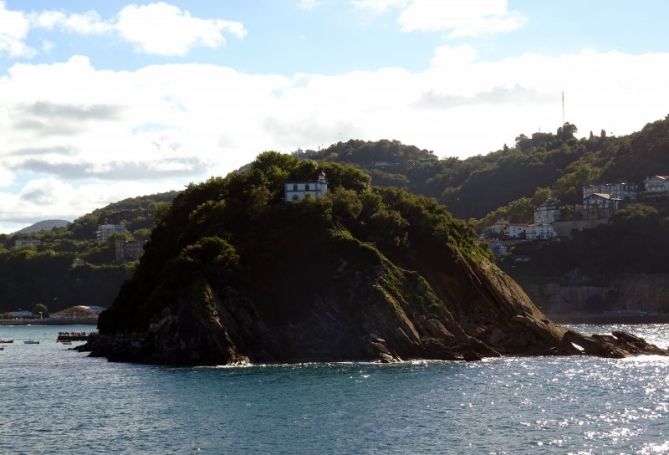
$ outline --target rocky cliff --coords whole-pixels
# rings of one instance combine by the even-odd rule
[[[112,360],[184,365],[250,362],[279,362],[424,359],[474,359],[503,355],[566,355],[589,354],[616,358],[636,353],[665,353],[639,339],[623,334],[605,337],[586,337],[552,323],[539,311],[519,286],[491,262],[488,251],[480,245],[467,225],[455,219],[436,202],[400,190],[372,188],[366,175],[348,166],[304,161],[273,153],[264,154],[245,171],[188,188],[158,223],[134,277],[124,285],[113,306],[100,316],[99,335],[85,348]],[[309,181],[325,170],[331,189],[326,197],[298,202],[283,201],[284,181]]]
[[[604,282],[585,279],[573,280],[573,274],[562,277],[517,277],[532,300],[550,316],[560,320],[577,322],[581,320],[605,322],[623,322],[627,321],[652,322],[664,322],[669,320],[669,273],[626,273],[615,276]]]

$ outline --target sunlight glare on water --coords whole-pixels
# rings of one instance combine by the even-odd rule
[[[378,454],[459,453],[520,454],[524,453],[643,454],[669,453],[669,359],[653,356],[619,360],[588,358],[503,358],[471,363],[414,361],[390,365],[355,363],[273,365],[217,368],[174,368],[109,363],[103,359],[88,358],[55,343],[56,331],[82,328],[0,327],[0,337],[18,340],[0,353],[0,391],[4,408],[0,416],[0,453],[24,454],[55,453],[188,453],[197,448],[202,453],[264,454],[268,453],[329,454],[352,453]],[[667,325],[624,327],[667,347]],[[619,326],[577,326],[582,331],[610,332]],[[39,337],[40,345],[24,345],[20,340]]]

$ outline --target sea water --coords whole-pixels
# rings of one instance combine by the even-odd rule
[[[567,357],[512,358],[490,359],[479,362],[410,362],[388,365],[357,363],[282,365],[210,368],[177,368],[111,363],[75,352],[56,342],[56,332],[92,330],[92,326],[50,327],[42,326],[0,327],[0,338],[16,339],[0,353],[0,454],[157,454],[180,453],[243,454],[489,454],[562,453],[605,454],[635,453],[644,454],[669,453],[669,358],[644,356],[621,360]],[[645,325],[622,327],[664,347],[669,344],[669,325]],[[621,326],[575,326],[579,331],[609,332]],[[23,345],[23,339],[40,339],[39,345]]]

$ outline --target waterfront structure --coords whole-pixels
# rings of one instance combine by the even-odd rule
[[[655,175],[656,176],[651,176],[645,179],[644,183],[645,191],[648,193],[669,193],[669,176],[665,176]]]
[[[98,306],[94,306],[76,305],[78,306],[73,306],[52,314],[50,316],[51,319],[60,320],[97,320],[99,315],[105,308]]]
[[[103,243],[107,241],[113,234],[118,233],[127,232],[126,228],[122,225],[110,224],[104,224],[98,226],[96,233],[96,237],[98,242]]]
[[[325,174],[321,173],[316,181],[298,182],[286,182],[284,187],[285,189],[285,201],[294,202],[303,200],[303,199],[312,197],[317,199],[323,196],[327,193],[327,182]]]
[[[4,313],[3,316],[7,318],[20,319],[32,319],[36,316],[30,311],[26,310],[15,310],[17,311],[12,311]]]

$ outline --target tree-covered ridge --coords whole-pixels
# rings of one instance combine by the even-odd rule
[[[554,196],[567,204],[580,202],[582,186],[590,183],[624,181],[638,183],[650,175],[669,173],[669,117],[646,125],[641,131],[627,136],[616,137],[608,136],[605,131],[580,139],[575,138],[576,126],[568,123],[559,128],[555,133],[535,133],[530,136],[519,134],[512,148],[505,146],[498,151],[465,159],[449,158],[438,159],[434,153],[394,141],[351,141],[339,143],[319,151],[297,152],[295,156],[356,164],[364,169],[372,176],[374,184],[403,187],[415,192],[436,198],[459,218],[481,218],[497,209],[511,205],[504,210],[514,213],[527,212],[527,198],[534,198],[538,188],[549,188]]]
[[[329,162],[318,162],[267,151],[243,171],[211,179],[204,183],[190,186],[176,198],[170,209],[158,220],[133,279],[124,285],[114,305],[101,319],[100,330],[111,333],[120,328],[144,330],[152,317],[159,313],[187,283],[192,283],[197,275],[214,284],[217,295],[243,293],[257,303],[267,318],[286,317],[286,307],[300,313],[302,302],[310,302],[318,290],[312,287],[337,274],[336,262],[358,260],[364,263],[381,256],[408,270],[420,270],[430,264],[455,261],[454,254],[472,258],[487,258],[489,253],[466,224],[450,215],[436,200],[414,195],[402,189],[372,187],[368,174],[353,166]],[[325,197],[289,203],[284,201],[284,181],[312,181],[322,170],[327,176],[329,192]],[[282,316],[273,314],[273,308],[282,308]]]
[[[96,239],[96,231],[99,224],[111,223],[124,225],[129,232],[120,235],[125,238],[134,238],[141,242],[148,238],[154,225],[155,215],[166,209],[178,192],[167,192],[153,195],[131,198],[103,207],[83,216],[66,226],[37,232],[0,235],[0,274],[3,278],[0,282],[0,312],[23,308],[31,308],[38,303],[45,304],[51,312],[70,306],[82,304],[109,306],[115,297],[122,282],[131,276],[135,263],[115,264],[114,237],[101,245]],[[15,246],[17,240],[25,239],[40,240],[39,245]]]
[[[113,241],[101,246],[96,240],[96,232],[100,224],[118,224],[123,226],[128,230],[127,236],[143,241],[147,239],[154,225],[156,214],[170,204],[178,192],[168,192],[125,199],[96,210],[77,219],[63,227],[57,227],[52,229],[26,233],[19,232],[12,235],[0,235],[0,254],[13,254],[18,253],[15,244],[17,240],[26,239],[32,239],[41,241],[40,246],[22,247],[18,249],[40,253],[73,255],[87,262],[98,264],[107,264],[113,261]]]

